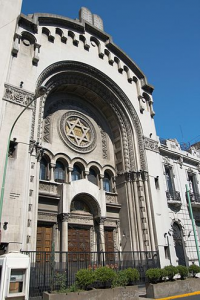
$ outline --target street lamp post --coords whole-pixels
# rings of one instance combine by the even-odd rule
[[[14,122],[10,130],[8,138],[6,153],[5,161],[4,166],[2,184],[1,188],[0,205],[0,230],[1,228],[1,223],[2,213],[3,203],[4,197],[5,183],[7,168],[8,159],[9,153],[10,141],[13,130],[18,120],[27,108],[38,98],[42,96],[46,93],[47,89],[45,88],[47,87],[41,86],[37,89],[36,90],[33,99],[27,104],[18,116]],[[1,236],[0,238],[0,243],[1,241]]]

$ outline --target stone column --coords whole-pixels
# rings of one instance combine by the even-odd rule
[[[87,179],[88,179],[89,171],[85,170],[84,173],[84,178]]]
[[[63,214],[65,213],[61,214],[62,228],[61,242],[62,248],[61,247],[62,252],[65,252],[65,253],[63,253],[62,258],[62,262],[66,262],[66,252],[69,252],[68,251],[68,224],[69,214]]]
[[[73,170],[73,168],[72,167],[68,167],[68,183],[71,183],[71,174]]]
[[[100,241],[100,251],[106,252],[105,251],[105,242],[104,227],[104,223],[106,219],[105,217],[100,217],[99,225]]]
[[[55,163],[50,163],[50,181],[54,181],[54,172],[56,165]]]
[[[137,218],[137,221],[138,235],[140,251],[144,251],[144,244],[142,234],[143,230],[142,232],[141,217],[140,209],[139,198],[137,182],[137,173],[134,173],[133,184],[134,193],[135,197],[135,206]]]
[[[102,189],[103,189],[103,180],[104,176],[105,175],[101,174],[99,176],[99,188]]]
[[[144,171],[143,174],[144,185],[144,189],[146,201],[147,212],[148,216],[149,230],[151,242],[151,250],[154,251],[155,249],[155,241],[153,227],[153,223],[154,221],[152,215],[150,203],[149,191],[147,182],[148,178],[148,173]]]
[[[127,198],[128,206],[127,204],[128,216],[127,216],[129,219],[129,232],[130,240],[131,250],[134,250],[134,242],[135,238],[134,233],[134,220],[132,202],[132,197],[130,183],[131,179],[130,172],[126,172],[128,173],[125,173],[125,181],[127,193]]]

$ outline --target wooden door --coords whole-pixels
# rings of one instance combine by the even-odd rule
[[[70,260],[76,261],[79,260],[89,260],[90,246],[90,229],[82,228],[69,228],[68,231],[68,249]],[[78,252],[80,253],[75,253]]]
[[[111,230],[105,229],[104,233],[105,239],[105,252],[106,252],[105,254],[106,264],[113,264],[114,262],[114,243],[113,234],[113,230]]]
[[[51,255],[45,252],[51,252],[52,248],[52,236],[53,230],[52,226],[43,226],[43,225],[37,227],[37,241],[36,250],[41,253],[38,253],[37,256],[37,262],[40,261],[49,261],[50,256]]]

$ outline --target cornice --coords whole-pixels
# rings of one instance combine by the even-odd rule
[[[173,158],[178,158],[182,157],[183,158],[183,162],[188,163],[195,165],[198,165],[200,162],[200,160],[190,157],[182,153],[170,150],[167,148],[160,147],[159,149],[160,151],[161,156],[163,153],[164,155],[167,154],[170,156],[175,157]]]

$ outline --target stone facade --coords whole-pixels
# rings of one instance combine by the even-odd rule
[[[200,159],[197,150],[192,149],[190,153],[181,150],[176,141],[167,141],[166,145],[160,143],[155,130],[152,93],[153,89],[140,69],[113,42],[111,36],[104,32],[102,19],[85,8],[81,8],[78,21],[59,16],[47,14],[19,15],[16,28],[9,33],[12,40],[12,47],[6,47],[9,58],[9,71],[6,67],[7,76],[3,79],[4,84],[1,88],[1,123],[0,133],[2,158],[0,168],[3,170],[8,134],[11,126],[24,107],[33,99],[36,89],[45,86],[47,90],[46,94],[37,99],[22,115],[18,121],[11,136],[1,223],[7,225],[2,228],[2,244],[9,250],[43,250],[50,251],[53,242],[57,251],[152,251],[159,250],[161,265],[172,263],[176,265],[178,258],[175,235],[179,228],[182,241],[182,252],[186,263],[196,262],[197,258],[191,224],[183,185],[188,182],[194,187],[193,196],[198,200],[198,187]],[[198,226],[199,210],[198,201],[194,201],[194,213]],[[0,171],[1,183],[4,171]]]

